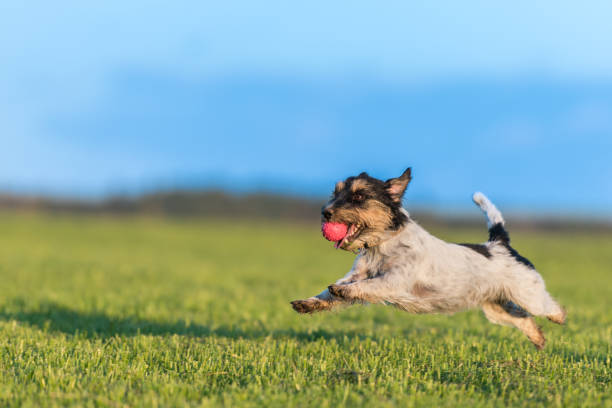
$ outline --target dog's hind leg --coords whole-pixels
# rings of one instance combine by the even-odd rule
[[[545,338],[542,332],[533,319],[527,312],[512,302],[508,301],[502,303],[490,302],[484,303],[482,306],[483,311],[488,320],[497,324],[514,326],[523,332],[535,346],[539,350],[543,348],[545,344]]]
[[[564,324],[566,320],[566,312],[550,295],[545,289],[541,288],[536,289],[530,288],[523,288],[520,292],[512,294],[511,298],[522,307],[529,311],[532,315],[545,317],[551,321],[558,324]]]
[[[550,295],[547,291],[543,279],[535,270],[529,269],[513,270],[513,277],[506,287],[506,297],[533,315],[545,317],[551,321],[558,324],[565,324],[566,312]]]
[[[519,268],[514,268],[511,272],[512,277],[507,280],[507,297],[535,316],[544,316],[558,324],[565,324],[566,312],[546,291],[544,282],[531,263],[510,246],[510,237],[505,228],[505,222],[501,213],[496,207],[484,194],[478,192],[473,195],[473,200],[486,215],[489,232],[489,241],[498,243],[506,248],[508,255],[514,258],[521,264]]]

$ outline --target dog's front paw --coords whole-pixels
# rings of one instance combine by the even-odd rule
[[[314,299],[307,299],[305,300],[297,300],[290,302],[292,306],[295,311],[301,314],[306,314],[315,312],[322,309],[320,302]]]
[[[348,285],[341,285],[333,284],[327,287],[330,294],[336,297],[341,298],[347,299],[350,298],[350,289]]]

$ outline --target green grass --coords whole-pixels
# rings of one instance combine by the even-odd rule
[[[317,225],[292,225],[259,222],[237,223],[214,221],[64,217],[0,214],[0,406],[305,406],[330,407],[363,405],[372,406],[612,406],[611,378],[612,306],[612,235],[513,234],[515,246],[538,266],[552,294],[568,308],[569,322],[565,328],[541,321],[549,343],[540,353],[516,330],[489,324],[478,310],[450,315],[412,315],[384,306],[355,307],[338,312],[303,317],[291,311],[288,301],[317,293],[351,268],[352,254],[334,250],[320,235]],[[482,231],[434,231],[438,236],[455,241],[482,241],[487,233]]]

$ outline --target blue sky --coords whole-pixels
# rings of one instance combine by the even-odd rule
[[[365,170],[383,178],[397,175],[407,166],[413,166],[415,175],[407,202],[449,209],[468,205],[471,192],[480,188],[503,205],[524,211],[612,213],[612,53],[610,49],[612,4],[608,2],[519,1],[501,4],[482,1],[452,2],[285,2],[263,1],[255,2],[102,2],[93,5],[75,1],[1,2],[0,11],[0,189],[36,193],[90,196],[174,186],[215,186],[237,191],[264,189],[298,194],[325,195],[335,180]]]

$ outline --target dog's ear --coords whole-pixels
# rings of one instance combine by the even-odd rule
[[[401,202],[402,197],[408,185],[411,180],[411,168],[407,168],[402,175],[396,178],[392,178],[386,181],[385,184],[386,191],[395,202]]]

